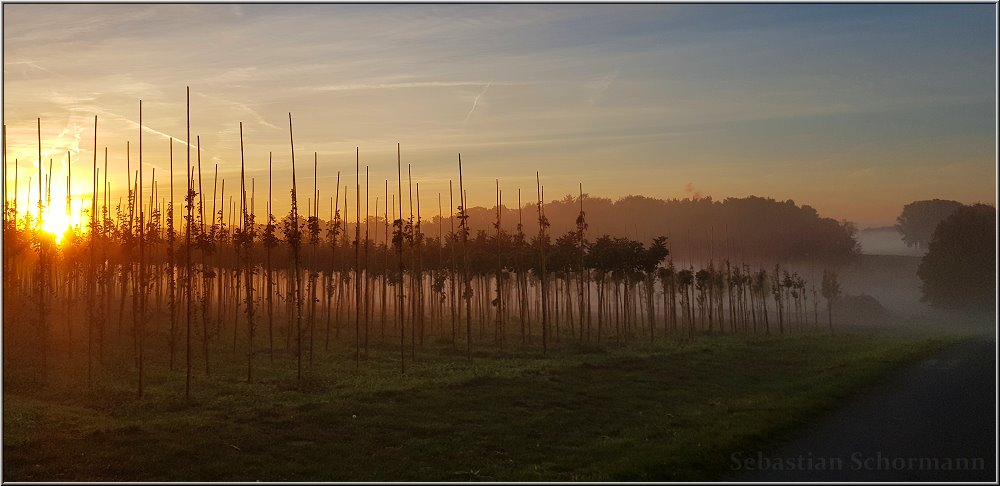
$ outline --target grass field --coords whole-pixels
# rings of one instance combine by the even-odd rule
[[[205,377],[203,366],[196,367],[193,400],[185,402],[183,368],[170,374],[160,362],[150,367],[146,396],[136,400],[130,365],[119,377],[105,371],[93,393],[72,376],[80,377],[79,370],[63,372],[64,384],[42,388],[16,385],[18,378],[5,372],[3,424],[4,481],[110,481],[225,480],[229,481],[560,480],[712,480],[726,476],[733,451],[761,447],[881,378],[894,367],[917,358],[953,340],[915,335],[842,333],[762,338],[700,337],[688,342],[667,341],[624,348],[565,347],[551,354],[479,352],[471,364],[446,345],[429,346],[401,378],[397,350],[374,347],[372,357],[356,369],[352,349],[345,346],[315,362],[300,386],[296,383],[293,356],[277,355],[273,369],[263,354],[257,366],[257,383],[245,384],[245,362],[218,355],[212,377]]]

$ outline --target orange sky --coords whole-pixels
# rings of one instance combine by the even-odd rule
[[[821,214],[866,226],[891,225],[904,204],[918,199],[945,198],[967,202],[996,200],[994,5],[302,5],[4,5],[4,122],[8,129],[6,178],[12,198],[14,158],[19,166],[19,197],[26,197],[28,175],[37,176],[36,118],[41,117],[43,161],[54,160],[53,198],[64,208],[66,152],[73,158],[74,196],[89,195],[93,149],[93,116],[99,116],[98,150],[107,147],[114,200],[125,187],[125,143],[133,142],[132,160],[138,159],[138,99],[144,102],[143,162],[156,170],[161,195],[167,195],[168,138],[185,139],[184,88],[191,85],[192,136],[201,135],[203,172],[208,183],[217,162],[229,196],[239,174],[239,122],[243,122],[248,177],[256,178],[259,212],[265,207],[268,152],[274,154],[275,212],[287,211],[290,179],[287,112],[293,112],[303,205],[310,192],[312,153],[318,153],[323,215],[339,169],[353,195],[354,147],[360,147],[362,166],[370,165],[372,208],[387,179],[395,181],[395,144],[399,142],[421,188],[422,203],[435,213],[438,192],[447,203],[448,180],[457,181],[457,153],[462,152],[465,183],[474,205],[492,205],[495,179],[500,178],[506,205],[514,206],[518,187],[526,203],[535,201],[534,172],[540,170],[549,200],[576,193],[580,181],[588,193],[608,197],[636,194],[658,197],[761,195],[813,205]],[[174,144],[176,173],[182,174],[186,147],[179,141]]]

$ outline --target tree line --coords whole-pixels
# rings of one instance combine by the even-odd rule
[[[370,187],[356,151],[353,184],[341,186],[341,173],[327,209],[320,206],[317,154],[313,154],[310,192],[307,164],[297,163],[292,116],[288,119],[292,188],[275,193],[270,180],[258,197],[256,180],[246,180],[241,141],[241,178],[227,202],[224,181],[204,176],[198,138],[185,140],[186,153],[175,158],[186,167],[175,181],[173,141],[167,182],[144,178],[141,105],[138,168],[127,167],[127,199],[110,201],[105,149],[104,174],[98,168],[97,117],[91,169],[94,183],[86,231],[71,230],[59,240],[41,228],[51,202],[49,185],[39,185],[37,211],[19,212],[17,197],[4,203],[4,344],[18,355],[13,366],[35,366],[43,383],[48,359],[77,352],[73,344],[85,340],[88,384],[109,354],[131,356],[137,378],[137,392],[141,397],[147,352],[163,352],[171,370],[185,371],[185,395],[190,396],[196,368],[208,376],[219,359],[246,359],[246,381],[253,382],[255,367],[292,359],[299,380],[319,355],[339,343],[353,343],[356,367],[370,356],[372,346],[398,342],[400,370],[418,359],[431,339],[445,340],[472,360],[472,348],[549,350],[567,343],[625,344],[632,341],[690,337],[696,334],[782,334],[819,326],[819,297],[834,301],[840,293],[835,274],[826,271],[819,288],[780,264],[733,259],[723,244],[702,264],[676,261],[676,245],[664,234],[645,241],[590,231],[590,205],[581,187],[577,197],[546,204],[540,174],[536,174],[534,206],[522,204],[520,189],[516,212],[505,210],[502,184],[497,180],[493,214],[468,210],[460,154],[457,160],[458,184],[447,195],[449,214],[442,211],[442,194],[437,194],[438,218],[424,220],[419,187],[408,164],[404,178],[401,149],[397,144],[397,179],[394,193],[385,179],[372,205]],[[790,213],[805,221],[816,216],[810,208],[752,198],[748,204]],[[685,201],[701,209],[737,214],[746,200],[723,201]],[[273,215],[275,197],[288,197],[292,207],[286,215]],[[567,230],[554,233],[551,210],[562,216],[571,202],[575,211],[556,225]],[[185,188],[183,200],[174,201],[174,184]],[[171,187],[168,196],[157,197],[160,183]],[[257,197],[266,200],[264,213],[257,214]]]

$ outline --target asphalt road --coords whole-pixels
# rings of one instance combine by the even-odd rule
[[[994,338],[980,338],[949,346],[933,356],[899,371],[885,383],[798,431],[785,443],[772,450],[746,452],[730,457],[733,481],[996,481],[996,350]]]

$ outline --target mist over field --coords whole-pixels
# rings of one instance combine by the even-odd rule
[[[896,228],[889,226],[880,226],[860,229],[857,234],[857,239],[861,247],[862,254],[877,255],[894,255],[899,256],[922,257],[926,250],[907,246],[903,240],[902,236]]]

